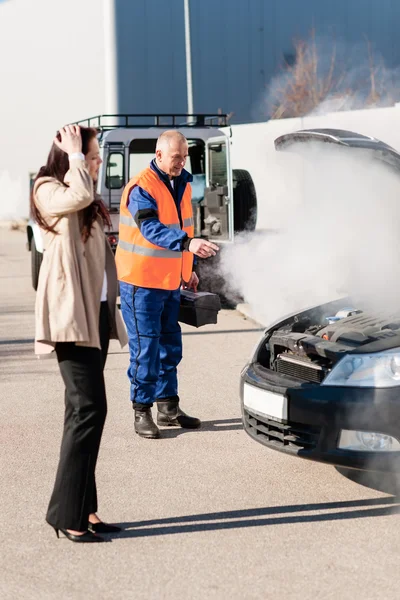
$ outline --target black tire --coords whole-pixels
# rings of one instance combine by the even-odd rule
[[[396,496],[400,496],[400,477],[397,473],[366,471],[341,467],[335,467],[339,473],[348,479],[362,486]]]
[[[43,254],[37,251],[34,237],[32,237],[31,244],[31,271],[32,285],[34,290],[36,291],[38,286],[39,274],[41,265],[43,258]]]
[[[239,233],[245,231],[254,231],[256,226],[257,214],[257,200],[255,187],[251,176],[248,171],[239,169],[232,170],[233,186],[233,198],[234,220],[234,232]]]

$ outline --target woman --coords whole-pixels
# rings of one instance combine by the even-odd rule
[[[94,188],[101,162],[96,130],[70,125],[61,129],[54,141],[45,166],[40,169],[34,185],[31,200],[32,215],[43,231],[45,251],[40,271],[36,302],[36,354],[55,351],[65,386],[65,410],[64,429],[57,475],[46,518],[58,535],[60,529],[69,540],[76,542],[99,542],[105,539],[95,534],[119,531],[119,528],[102,522],[97,515],[97,498],[95,478],[95,467],[107,410],[106,394],[103,373],[110,338],[119,339],[122,347],[126,342],[126,334],[116,306],[117,280],[114,257],[104,233],[104,226],[110,226],[110,217],[100,198],[95,195]]]

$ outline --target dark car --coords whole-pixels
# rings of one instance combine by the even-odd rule
[[[367,472],[396,474],[400,472],[400,320],[365,313],[354,308],[347,297],[290,316],[271,326],[265,331],[251,359],[242,372],[240,391],[244,429],[253,439],[270,448],[311,460],[332,464],[347,475]],[[397,169],[400,164],[400,154],[378,140],[350,132],[335,130],[314,130],[285,135],[274,142],[278,150],[297,142],[310,140],[362,148],[374,152],[377,158]]]

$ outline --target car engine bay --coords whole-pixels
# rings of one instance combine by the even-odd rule
[[[318,310],[310,310],[285,321],[268,332],[265,342],[259,351],[258,362],[264,367],[287,376],[312,383],[321,383],[338,361],[347,353],[359,351],[364,347],[372,348],[381,342],[387,348],[400,346],[400,316],[393,318],[386,316],[378,316],[353,308],[342,308],[333,315],[325,314]]]

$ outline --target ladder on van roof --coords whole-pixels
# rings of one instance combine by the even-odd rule
[[[154,127],[165,128],[196,127],[214,127],[216,128],[228,126],[228,115],[223,113],[215,115],[203,114],[110,114],[93,116],[76,122],[78,124],[83,126],[96,128],[100,131],[106,131],[121,128],[150,128]]]

